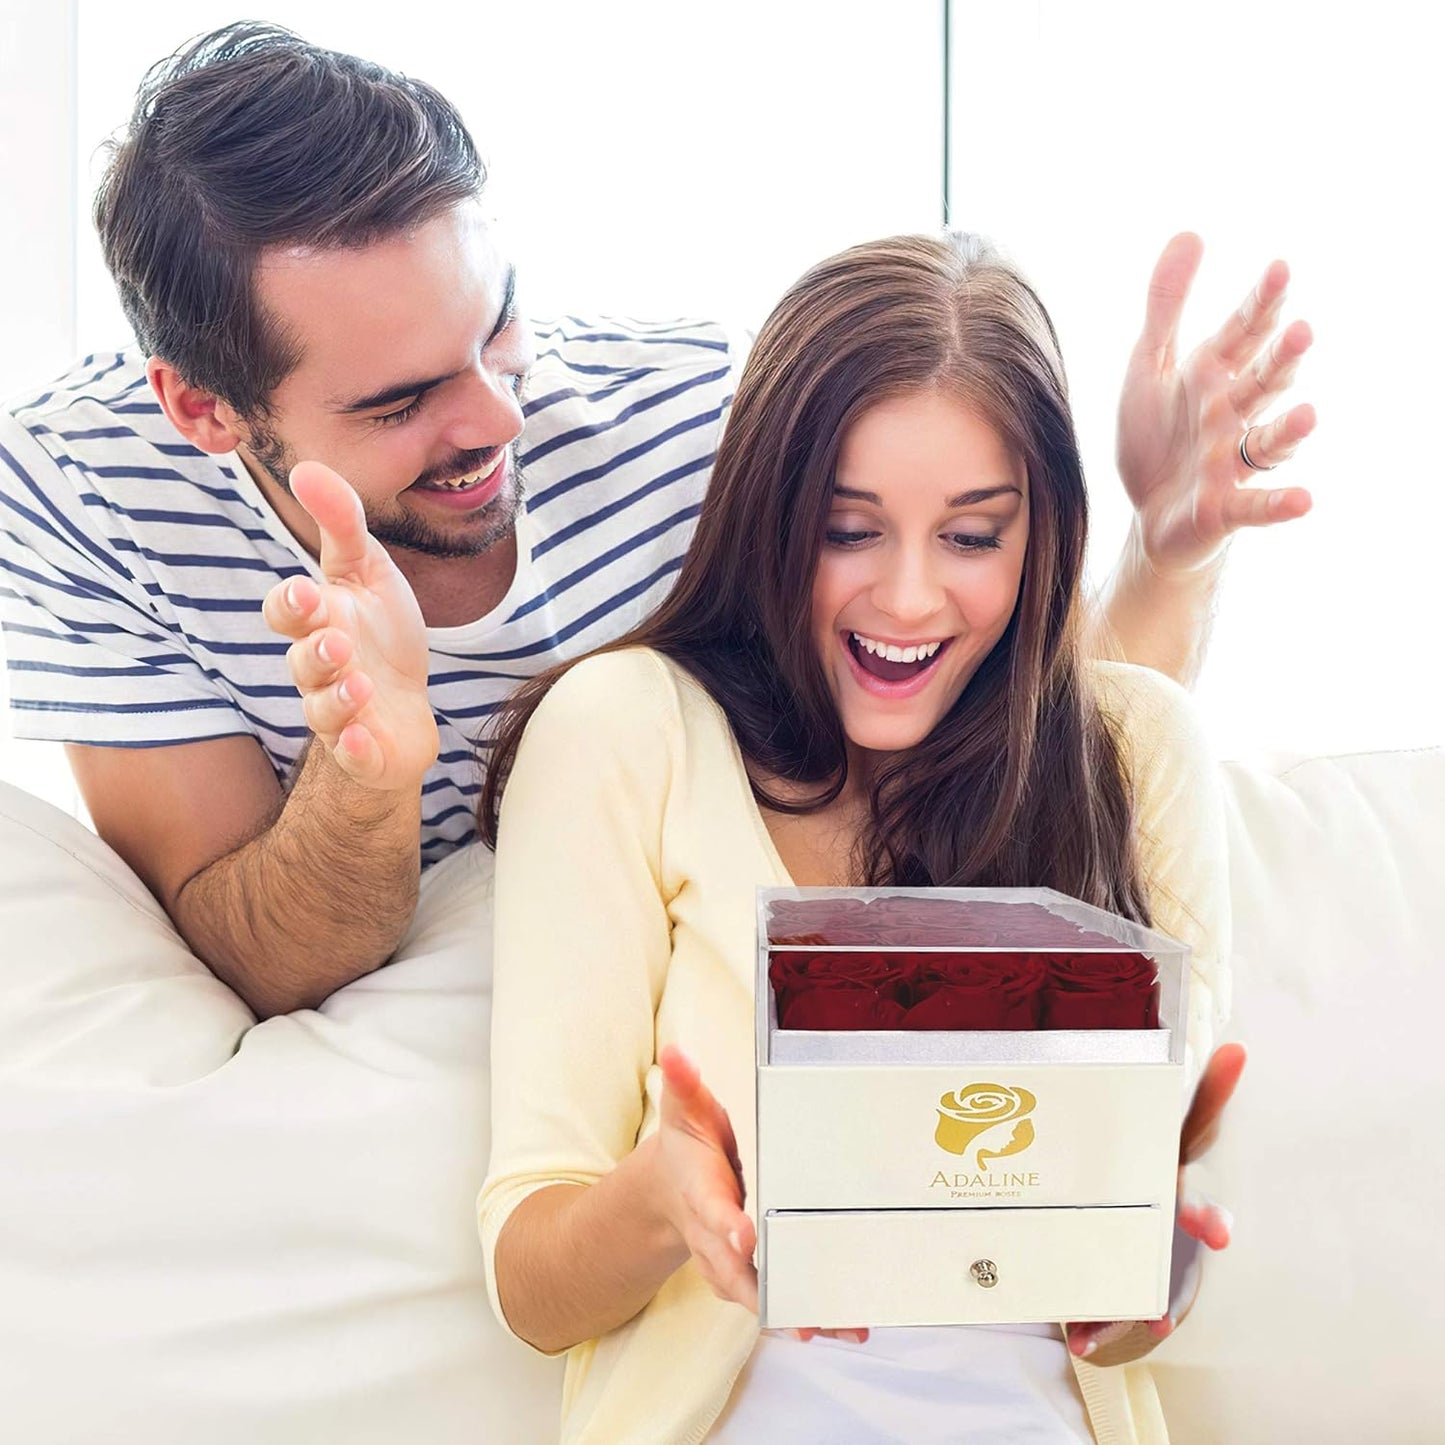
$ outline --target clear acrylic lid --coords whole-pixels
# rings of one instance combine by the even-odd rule
[[[1156,931],[1048,888],[759,888],[757,898],[758,956],[757,997],[758,1059],[767,1064],[998,1062],[1182,1062],[1189,949],[1184,944]],[[930,954],[1043,954],[1048,955],[1139,954],[1153,964],[1158,987],[1158,1028],[1086,1029],[931,1030],[918,1027],[843,1029],[781,1029],[768,970],[772,956],[801,953],[829,955],[909,953],[926,961]]]
[[[772,946],[804,946],[812,948],[883,948],[1084,952],[1129,950],[1150,954],[1179,951],[1183,946],[1163,934],[1048,888],[997,888],[993,889],[833,888],[759,888],[758,893],[758,936]]]

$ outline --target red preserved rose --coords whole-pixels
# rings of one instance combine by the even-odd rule
[[[924,1030],[1030,1030],[1038,1028],[1043,991],[1049,977],[1046,957],[1038,954],[1009,952],[913,955],[918,966],[911,983],[912,1003],[901,1023],[901,1028]]]
[[[846,953],[774,952],[768,974],[777,1000],[779,1027],[791,1029],[861,1029],[896,1028],[903,1015],[903,980],[898,970],[891,966],[883,954],[862,952]]]
[[[1157,970],[1153,961],[1138,953],[1114,952],[1106,953],[1056,955],[1049,958],[1049,982],[1045,993],[1042,1027],[1054,1029],[1148,1029],[1158,1028],[1158,991]]]

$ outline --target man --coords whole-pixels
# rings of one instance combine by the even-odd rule
[[[429,87],[265,26],[240,24],[207,36],[149,75],[96,200],[95,217],[139,350],[93,358],[0,421],[0,559],[16,733],[64,741],[96,829],[150,886],[195,952],[262,1017],[310,1005],[389,958],[412,911],[420,868],[471,839],[479,733],[516,682],[626,630],[663,596],[685,547],[729,398],[737,358],[716,326],[562,325],[531,337],[517,314],[514,277],[479,212],[484,172],[456,111]],[[1249,425],[1288,384],[1310,337],[1301,324],[1274,335],[1287,274],[1278,262],[1216,337],[1176,368],[1173,339],[1200,244],[1182,236],[1162,256],[1121,403],[1119,465],[1137,520],[1107,594],[1106,614],[1125,655],[1188,680],[1196,665],[1227,540],[1235,529],[1299,516],[1307,494],[1241,490],[1249,471],[1283,461],[1313,425],[1306,406],[1252,431]],[[421,751],[396,746],[402,712],[436,719]],[[425,654],[414,641],[417,609],[427,627]]]

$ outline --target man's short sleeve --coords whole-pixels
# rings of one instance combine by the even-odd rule
[[[91,512],[58,463],[13,417],[0,413],[0,610],[10,697],[11,726],[15,737],[109,746],[154,746],[255,732],[227,690],[207,672],[118,551],[87,514]]]

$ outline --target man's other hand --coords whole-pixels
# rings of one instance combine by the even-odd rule
[[[342,477],[321,463],[303,462],[291,471],[292,493],[316,522],[320,532],[322,583],[298,575],[272,589],[264,602],[264,616],[270,628],[294,641],[288,652],[288,667],[303,698],[307,723],[337,763],[354,781],[378,790],[415,790],[438,756],[439,736],[427,693],[429,658],[424,621],[411,587],[382,546],[368,532],[360,499]]]

